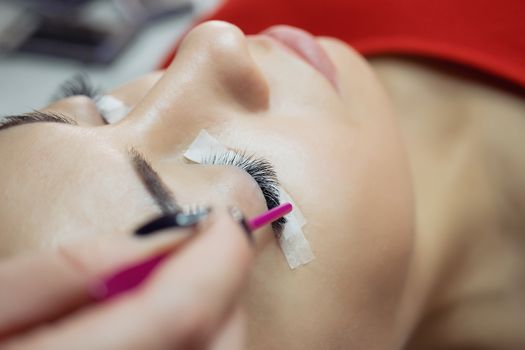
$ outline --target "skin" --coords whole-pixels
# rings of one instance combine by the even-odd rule
[[[476,171],[507,155],[505,165],[525,175],[525,167],[517,146],[524,144],[518,136],[508,137],[507,130],[525,130],[518,113],[525,111],[522,99],[421,64],[394,59],[376,60],[371,65],[346,45],[332,38],[317,39],[336,66],[338,90],[312,67],[274,41],[264,36],[245,37],[234,25],[210,21],[192,30],[184,40],[175,60],[166,72],[152,73],[110,93],[134,108],[122,122],[104,127],[92,102],[83,97],[72,97],[45,108],[77,118],[81,127],[54,124],[24,125],[0,133],[0,148],[2,193],[10,205],[0,211],[0,232],[18,232],[0,236],[1,254],[8,256],[94,235],[123,235],[158,212],[131,168],[126,151],[133,146],[145,155],[181,202],[239,206],[248,218],[265,210],[264,198],[251,178],[237,168],[188,164],[181,155],[202,128],[207,130],[222,143],[268,159],[275,167],[281,185],[290,193],[309,222],[303,229],[317,258],[312,263],[291,272],[269,228],[255,232],[257,256],[242,304],[246,314],[249,349],[282,349],[356,348],[363,349],[428,348],[429,344],[446,347],[503,344],[509,348],[524,343],[519,331],[497,332],[519,321],[523,286],[510,281],[523,275],[518,250],[506,233],[512,231],[512,238],[524,242],[519,232],[525,196],[518,190],[521,176],[504,180],[498,171]],[[514,310],[488,324],[471,326],[476,319],[493,313]],[[519,204],[517,210],[502,210],[494,205],[501,200]],[[487,111],[491,106],[505,112],[497,124]],[[490,292],[494,288],[510,298],[475,298]],[[508,231],[501,224],[505,215],[513,217]],[[476,273],[481,265],[496,272]],[[446,164],[455,160],[452,174]]]
[[[409,156],[414,182],[414,191],[417,204],[416,225],[416,241],[412,288],[419,296],[409,301],[415,325],[407,349],[522,349],[525,345],[523,326],[525,322],[525,256],[524,251],[525,233],[525,160],[523,156],[525,124],[525,96],[520,89],[506,83],[492,79],[456,66],[435,62],[394,58],[373,59],[372,65],[387,89],[397,112],[400,127]]]
[[[57,249],[22,254],[0,264],[1,299],[0,332],[0,346],[1,350],[44,349],[174,349],[242,349],[243,321],[238,304],[239,296],[245,283],[255,252],[239,222],[233,219],[224,208],[215,208],[214,212],[196,227],[162,232],[141,240],[128,235],[98,236],[61,246]],[[141,285],[139,290],[99,303],[94,302],[90,290],[108,275],[121,268],[157,256],[160,252],[171,253]],[[91,340],[85,341],[85,334],[97,334]],[[207,257],[206,263],[200,262],[203,255]],[[138,313],[145,317],[132,317]]]

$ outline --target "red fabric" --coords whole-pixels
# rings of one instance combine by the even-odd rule
[[[374,55],[390,53],[411,54],[441,58],[468,65],[525,86],[525,0],[323,0],[225,0],[215,13],[202,20],[218,19],[230,22],[238,26],[247,34],[256,34],[274,24],[287,24],[302,28],[316,35],[333,36],[347,42],[364,55]],[[175,54],[175,50],[163,61],[163,66],[168,66]]]

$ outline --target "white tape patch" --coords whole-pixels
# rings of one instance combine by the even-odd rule
[[[312,251],[309,242],[305,237],[302,228],[306,223],[306,219],[296,204],[288,193],[281,187],[279,187],[280,199],[280,203],[290,202],[294,208],[291,213],[285,216],[287,222],[279,239],[279,243],[282,251],[291,269],[294,269],[315,259],[315,256]],[[184,154],[184,158],[201,165],[210,154],[228,152],[233,152],[229,150],[217,140],[204,130],[201,130],[197,137],[192,143]]]
[[[287,192],[286,192],[280,186],[280,203],[289,202],[291,203],[294,209],[292,212],[285,216],[287,222],[283,231],[279,239],[280,246],[291,269],[294,269],[302,265],[306,264],[315,259],[315,256],[312,251],[308,241],[305,237],[302,228],[306,223],[306,219],[296,204]]]
[[[229,152],[229,150],[207,132],[205,130],[201,130],[198,135],[189,147],[184,154],[185,158],[192,161],[196,163],[202,164],[207,156],[211,154],[218,153]]]
[[[122,119],[131,111],[131,107],[127,106],[120,100],[110,95],[104,95],[97,99],[96,103],[97,107],[100,112],[104,117],[109,124],[113,124],[116,123]]]

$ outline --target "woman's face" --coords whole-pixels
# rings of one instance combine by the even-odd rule
[[[254,313],[252,325],[266,324],[258,331],[279,333],[281,328],[293,323],[297,333],[317,321],[306,316],[303,324],[298,320],[303,312],[315,313],[329,325],[342,306],[348,309],[345,323],[359,318],[361,326],[376,318],[371,310],[379,310],[386,323],[392,316],[403,285],[412,243],[412,198],[408,167],[390,106],[368,64],[347,46],[333,39],[321,38],[315,39],[328,58],[317,52],[313,60],[323,61],[319,66],[309,63],[280,42],[267,35],[246,37],[234,26],[218,22],[208,22],[193,29],[181,44],[176,58],[166,71],[149,74],[110,93],[133,108],[126,118],[112,125],[103,125],[94,103],[85,97],[72,97],[53,103],[43,111],[64,114],[79,124],[33,123],[0,130],[1,190],[4,203],[0,212],[0,253],[6,255],[84,236],[104,234],[128,234],[138,225],[161,212],[133,168],[129,150],[134,149],[144,156],[174,194],[177,202],[237,206],[249,217],[266,210],[265,200],[258,186],[248,174],[236,167],[192,164],[184,160],[183,153],[201,130],[205,129],[227,147],[241,150],[269,161],[275,169],[280,184],[292,197],[307,219],[304,232],[316,257],[313,262],[296,270],[289,268],[269,227],[256,232],[259,253],[251,283],[247,306]],[[274,29],[272,36],[286,41],[279,29]],[[272,312],[271,322],[262,316],[265,312]],[[324,331],[316,329],[308,337]],[[289,340],[297,338],[292,331]]]

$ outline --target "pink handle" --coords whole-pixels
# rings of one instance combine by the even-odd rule
[[[149,275],[170,253],[164,253],[147,259],[138,263],[133,264],[120,270],[108,277],[103,279],[89,290],[90,295],[95,299],[100,301],[109,299],[129,290],[133,289],[140,285]],[[248,226],[253,231],[278,219],[291,212],[293,206],[289,203],[285,203],[249,220],[248,221]]]

